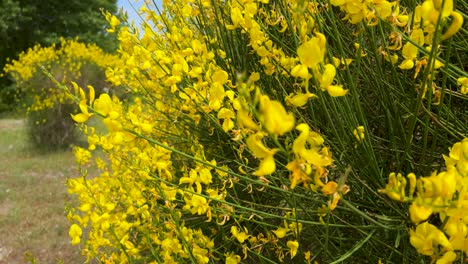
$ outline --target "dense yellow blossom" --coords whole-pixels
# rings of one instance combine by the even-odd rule
[[[34,95],[34,99],[27,109],[30,112],[35,112],[50,108],[57,104],[71,104],[73,101],[67,92],[51,83],[49,87],[39,83],[38,80],[43,79],[44,74],[43,70],[51,71],[56,79],[58,81],[68,85],[71,82],[79,82],[83,70],[95,70],[99,69],[104,72],[106,68],[116,64],[119,60],[117,56],[107,54],[94,44],[89,44],[81,43],[76,40],[69,40],[61,39],[59,44],[46,47],[37,45],[20,54],[18,60],[13,61],[5,66],[4,71],[15,79],[18,88],[23,92],[29,95]],[[82,114],[74,115],[74,119],[83,123],[92,115],[82,111]],[[86,102],[81,102],[80,108],[86,107]],[[74,92],[72,88],[70,92]],[[105,87],[98,87],[101,89]]]
[[[361,43],[352,48],[362,51],[355,56],[344,56],[331,47],[336,41],[322,22],[325,12],[343,12],[342,19],[371,28],[386,22],[392,27],[388,47],[380,47],[380,53],[400,71],[414,69],[416,74],[431,61],[422,48],[430,51],[435,30],[431,12],[442,12],[444,19],[457,16],[436,5],[412,15],[396,1],[333,0],[328,4],[310,1],[206,1],[163,1],[161,13],[146,5],[140,11],[147,23],[140,28],[124,26],[118,18],[106,13],[110,32],[116,32],[119,42],[118,54],[114,56],[93,56],[85,51],[85,46],[72,46],[106,69],[106,77],[113,86],[125,87],[126,92],[122,95],[98,91],[96,87],[61,79],[63,96],[77,105],[77,113],[71,116],[84,132],[88,146],[74,149],[81,176],[68,180],[69,192],[77,197],[79,204],[67,211],[71,226],[69,234],[74,244],[80,243],[87,258],[106,263],[229,263],[254,262],[265,256],[276,262],[305,258],[308,264],[315,260],[314,245],[307,244],[308,236],[318,230],[330,231],[333,226],[351,227],[346,218],[350,210],[339,212],[350,188],[340,170],[347,165],[309,114],[314,111],[315,101],[330,102],[330,109],[360,98],[350,83],[344,83],[341,77],[353,70],[355,61],[369,59],[368,52]],[[465,215],[467,202],[467,139],[456,144],[445,158],[447,170],[427,177],[392,173],[384,191],[391,199],[409,203],[409,217],[416,226],[409,231],[410,242],[421,254],[436,257],[439,263],[451,263],[460,251],[467,252]],[[341,151],[342,156],[361,149],[352,146],[375,139],[371,127],[357,126],[360,119],[341,132],[350,140]],[[58,54],[48,49],[35,48],[39,62],[55,60]],[[430,222],[434,213],[447,224],[440,228]],[[18,65],[18,74],[28,77],[34,69]],[[456,77],[462,93],[466,90],[464,77]],[[359,180],[359,168],[353,168],[354,178]],[[433,69],[438,70],[443,66],[440,61]],[[96,171],[86,169],[95,164]],[[352,207],[363,215],[368,213]]]
[[[410,230],[410,242],[417,249],[419,253],[437,258],[437,263],[451,263],[457,259],[456,251],[460,251],[467,252],[468,229],[466,220],[467,214],[467,198],[468,156],[468,137],[459,142],[455,143],[451,149],[448,156],[443,155],[445,160],[446,170],[438,173],[434,172],[431,176],[417,178],[411,172],[408,176],[409,184],[409,196],[406,195],[406,189],[407,181],[400,173],[396,176],[393,172],[385,189],[381,191],[387,194],[391,199],[411,202],[409,209],[410,220],[416,225],[415,229]],[[430,223],[429,222],[430,215],[437,214],[444,223],[440,228]]]

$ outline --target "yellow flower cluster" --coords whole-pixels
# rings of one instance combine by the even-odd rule
[[[317,26],[314,17],[318,10],[317,3],[304,1],[288,1],[289,11],[292,16],[289,25],[282,15],[280,10],[276,10],[273,6],[270,10],[264,9],[259,10],[257,1],[247,0],[233,2],[231,8],[231,17],[232,25],[225,25],[228,30],[241,29],[241,33],[249,35],[249,44],[259,57],[260,64],[264,66],[265,73],[269,75],[276,74],[291,76],[302,79],[302,89],[291,92],[285,100],[290,104],[299,107],[305,106],[309,98],[316,97],[309,90],[309,80],[312,78],[316,80],[316,89],[324,91],[335,97],[343,96],[348,92],[340,85],[333,85],[336,73],[335,64],[341,64],[334,61],[329,62],[326,58],[326,39]],[[282,33],[289,29],[300,37],[301,44],[296,48],[297,56],[288,56],[286,52],[269,38],[269,34],[261,28],[269,25],[273,30]],[[269,1],[258,1],[264,3]]]
[[[340,8],[346,15],[343,19],[349,20],[351,23],[356,24],[365,21],[367,26],[374,26],[378,24],[380,19],[387,20],[391,22],[392,24],[400,26],[404,26],[408,20],[408,16],[404,14],[400,14],[400,10],[399,3],[395,1],[391,2],[384,0],[332,0],[330,3],[334,6],[340,7]]]
[[[52,108],[55,104],[63,104],[72,102],[65,92],[57,88],[54,83],[48,82],[42,71],[45,70],[52,73],[55,79],[62,83],[66,83],[70,81],[78,81],[82,74],[83,67],[87,65],[92,65],[98,68],[92,68],[87,70],[95,71],[99,69],[103,70],[113,65],[118,61],[118,57],[103,52],[99,47],[94,44],[87,44],[81,43],[75,40],[69,40],[61,39],[59,44],[46,47],[37,45],[22,53],[17,60],[13,61],[5,66],[4,72],[11,75],[14,79],[19,90],[29,96],[33,96],[33,101],[28,106],[27,110],[33,112],[40,111],[44,109]]]
[[[409,9],[402,9],[398,1],[391,2],[383,0],[332,0],[331,4],[340,8],[345,14],[344,19],[349,20],[353,25],[364,21],[367,26],[375,26],[379,24],[379,20],[385,21],[393,26],[394,30],[389,36],[388,44],[379,47],[379,51],[385,59],[393,64],[398,63],[399,55],[402,59],[399,65],[399,69],[406,70],[415,69],[415,79],[423,67],[428,67],[434,79],[438,69],[445,65],[437,58],[441,51],[441,47],[440,43],[456,34],[461,28],[463,24],[463,15],[455,10],[454,4],[454,0],[424,0],[421,4],[417,4],[413,10]],[[435,89],[435,83],[432,85],[424,85],[422,90],[424,98],[428,86],[432,86],[432,92],[435,96],[436,103],[438,103],[440,98],[440,91]],[[461,90],[463,94],[467,93],[466,89],[462,85]],[[443,28],[446,28],[444,33],[441,33]],[[403,45],[403,39],[408,40]],[[449,22],[449,18],[451,18],[450,24],[447,26]],[[428,56],[433,52],[434,56]],[[395,52],[401,51],[400,55]],[[420,53],[425,55],[421,57]],[[458,78],[467,78],[463,76]]]
[[[410,231],[410,242],[421,254],[430,256],[439,263],[451,263],[460,258],[460,252],[468,255],[468,155],[468,137],[463,140],[453,145],[448,156],[444,155],[446,170],[439,173],[435,172],[430,176],[417,178],[412,172],[406,178],[400,174],[391,173],[386,189],[380,190],[396,201],[410,202],[409,213],[412,222],[417,226]],[[434,213],[439,216],[440,224],[431,224],[431,217]],[[408,184],[408,194],[406,191]]]
[[[350,188],[343,179],[337,180],[332,154],[319,130],[303,112],[315,98],[340,100],[350,92],[338,81],[339,69],[349,69],[351,58],[334,58],[326,31],[320,23],[322,13],[328,6],[306,1],[281,1],[273,4],[266,0],[216,1],[164,0],[162,12],[156,12],[149,7],[143,7],[141,11],[147,22],[142,28],[117,27],[121,22],[111,14],[106,15],[110,25],[108,31],[118,33],[119,56],[112,65],[106,66],[106,76],[113,85],[127,87],[126,98],[96,93],[94,87],[66,83],[81,112],[72,116],[87,136],[88,148],[75,150],[81,176],[68,182],[70,192],[78,197],[80,205],[70,210],[68,216],[72,223],[70,235],[74,244],[82,241],[84,254],[90,259],[96,258],[105,263],[204,263],[222,261],[229,263],[252,262],[267,255],[274,262],[282,262],[287,258],[311,263],[311,246],[307,245],[304,233],[311,234],[312,225],[324,225],[324,216],[333,214]],[[359,1],[331,1],[347,13],[352,23],[363,21],[375,27],[379,16],[398,28],[407,25],[408,15],[399,12],[398,4],[385,1],[366,1],[365,6]],[[418,186],[417,195],[413,197],[416,187],[411,187],[409,199],[405,194],[406,178],[392,174],[386,193],[398,200],[412,201],[412,219],[420,218],[431,208],[424,221],[434,212],[440,212],[430,206],[435,196],[426,197],[426,182],[409,175],[410,186]],[[443,260],[451,259],[459,247],[449,245],[442,238],[443,230],[438,233],[428,223],[413,230],[411,243],[423,254],[428,253],[416,241],[417,234],[430,233],[423,247],[434,244],[433,255]],[[365,144],[373,135],[365,134],[366,128],[355,124],[350,131],[351,145]],[[429,33],[412,29],[415,38],[425,39]],[[99,168],[96,176],[86,169],[90,164]],[[90,118],[101,120],[102,125],[89,122]],[[434,176],[431,184],[443,180]]]
[[[301,8],[298,3],[288,7],[297,21],[294,31],[301,32],[301,42],[294,51],[298,55],[289,55],[272,41],[263,27],[265,23],[285,29],[289,26],[283,22],[274,22],[281,16],[264,1],[226,2],[201,1],[199,5],[189,1],[164,2],[164,12],[158,14],[145,7],[141,10],[154,27],[145,26],[140,39],[138,29],[123,27],[117,32],[120,43],[118,63],[107,67],[107,77],[113,85],[122,85],[129,88],[133,96],[129,102],[107,94],[96,95],[92,85],[84,89],[74,83],[67,89],[75,95],[80,112],[72,117],[80,125],[88,140],[88,150],[77,149],[75,153],[79,164],[93,164],[99,168],[99,175],[89,176],[85,166],[81,166],[82,177],[69,180],[69,192],[78,196],[81,205],[69,211],[68,217],[73,223],[70,234],[74,242],[84,241],[83,253],[90,259],[97,258],[106,263],[129,263],[135,261],[150,263],[177,263],[186,262],[207,263],[211,260],[222,258],[228,263],[240,263],[241,260],[270,252],[278,261],[299,256],[310,260],[311,251],[301,251],[300,241],[305,213],[289,206],[284,207],[264,230],[254,228],[247,219],[262,218],[272,213],[250,204],[259,195],[281,195],[294,189],[297,195],[313,194],[328,206],[327,212],[335,209],[343,195],[349,191],[349,186],[334,181],[330,169],[333,165],[332,155],[320,134],[314,131],[308,123],[294,115],[295,111],[317,96],[309,92],[309,82],[318,91],[327,91],[319,96],[343,96],[348,92],[335,82],[335,63],[327,61],[325,35],[318,31],[309,12],[298,13]],[[259,67],[257,72],[239,73],[229,61],[230,50],[224,48],[227,43],[215,34],[200,31],[191,19],[197,17],[207,30],[221,24],[219,10],[226,10],[229,21],[223,30],[246,35],[245,47]],[[289,89],[275,98],[264,92],[260,79],[273,76],[302,82],[298,90]],[[106,128],[93,127],[87,123],[91,117],[99,117]],[[213,146],[205,142],[220,138],[230,142],[223,146]],[[111,31],[117,31],[118,19],[108,14]],[[88,229],[83,238],[77,227]],[[102,159],[96,150],[103,150],[107,159]],[[277,227],[277,221],[285,223],[283,227]],[[305,24],[301,23],[303,16],[309,21]],[[316,216],[316,208],[310,208],[311,212]]]

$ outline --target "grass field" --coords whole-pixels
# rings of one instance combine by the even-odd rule
[[[25,129],[23,120],[3,119],[0,124],[0,174],[0,264],[6,264],[27,263],[27,256],[31,256],[36,259],[37,263],[83,263],[79,248],[71,245],[68,235],[68,220],[66,219],[64,207],[73,200],[68,196],[65,184],[68,177],[73,177],[75,168],[73,155],[71,151],[48,154],[40,154],[32,152],[28,147],[25,135]]]

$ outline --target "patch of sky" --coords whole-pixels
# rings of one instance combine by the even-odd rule
[[[153,1],[160,9],[162,6],[162,0],[154,0],[156,1],[148,0],[118,0],[117,3],[118,8],[123,10],[123,12],[127,14],[127,18],[130,25],[133,20],[135,25],[135,26],[140,29],[142,28],[141,23],[142,25],[143,21],[142,17],[138,12],[145,2],[150,2],[146,5],[151,6],[153,6]]]

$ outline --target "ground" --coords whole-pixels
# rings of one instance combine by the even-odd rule
[[[0,264],[6,264],[27,263],[27,255],[35,258],[38,264],[47,263],[83,263],[84,259],[80,255],[80,250],[78,246],[72,246],[68,234],[69,225],[64,209],[66,205],[72,203],[72,199],[67,193],[66,182],[67,178],[76,176],[76,170],[71,150],[52,154],[40,154],[29,149],[26,141],[24,124],[23,120],[7,119],[1,119],[0,125]]]

